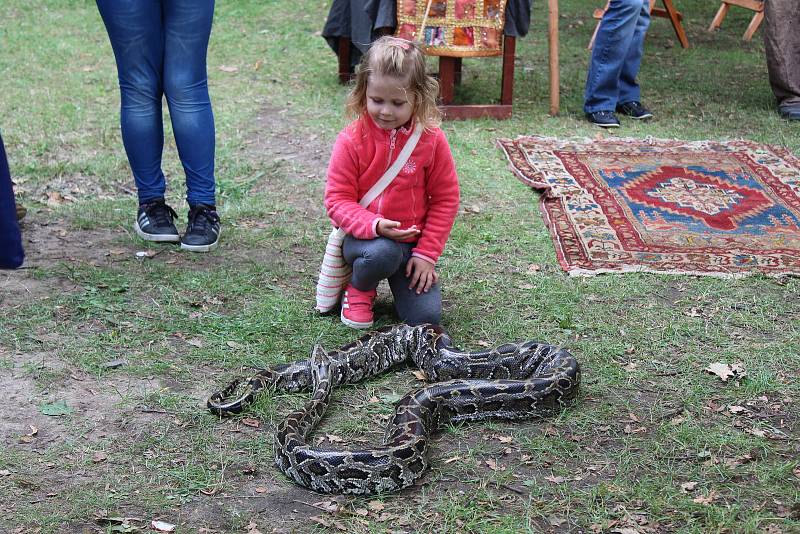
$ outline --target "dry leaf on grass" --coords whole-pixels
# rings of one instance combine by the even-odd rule
[[[697,482],[691,481],[693,482],[686,482],[681,484],[680,486],[681,490],[685,493],[690,493],[688,492],[694,491],[698,484],[698,482]]]
[[[707,505],[711,504],[717,496],[717,494],[713,489],[706,495],[701,495],[693,499],[692,501],[698,504]]]
[[[176,529],[176,525],[162,521],[154,520],[151,523],[151,527],[155,530],[162,532],[174,532]]]
[[[235,66],[231,66],[221,65],[218,70],[229,73],[233,73],[238,72],[239,68]]]
[[[719,377],[723,382],[727,382],[729,378],[740,378],[746,376],[746,372],[742,364],[738,362],[731,365],[719,362],[711,364],[703,370]]]
[[[254,418],[243,418],[241,421],[242,424],[249,427],[255,428],[259,428],[260,426],[260,422],[258,419]]]
[[[546,480],[553,483],[559,484],[564,482],[568,479],[567,478],[559,476],[546,476],[545,479]]]

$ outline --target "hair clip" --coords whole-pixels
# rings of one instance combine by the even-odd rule
[[[405,50],[409,50],[411,46],[411,42],[405,39],[391,36],[387,36],[387,39],[393,44]]]

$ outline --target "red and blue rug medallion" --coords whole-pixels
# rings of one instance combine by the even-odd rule
[[[542,192],[542,210],[554,241],[560,265],[570,274],[587,275],[603,272],[641,271],[724,276],[739,276],[756,273],[776,276],[800,273],[800,160],[786,149],[746,141],[700,142],[624,139],[567,140],[530,136],[498,141],[511,162],[512,169],[523,182]]]

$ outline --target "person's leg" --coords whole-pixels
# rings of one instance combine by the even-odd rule
[[[24,251],[22,245],[20,229],[17,221],[14,196],[9,167],[2,137],[0,135],[0,268],[16,268],[23,264],[24,258]]]
[[[206,58],[214,11],[214,0],[164,0],[164,93],[167,99],[177,147],[186,176],[187,202],[191,207],[200,204],[215,206],[215,132],[214,119],[208,90]]]
[[[770,0],[765,3],[764,36],[765,48],[770,85],[779,105],[779,112],[785,117],[796,120],[800,120],[800,30],[800,11],[797,7],[796,0]]]
[[[585,90],[584,110],[587,114],[603,111],[614,111],[618,102],[620,76],[637,27],[644,0],[611,0],[609,7],[602,19],[594,43]]]
[[[350,284],[360,291],[371,291],[376,289],[381,280],[385,279],[394,274],[400,266],[404,256],[403,250],[406,245],[384,237],[379,237],[369,240],[359,240],[347,234],[343,243],[343,255],[346,262],[352,266],[353,270]]]
[[[631,102],[638,102],[641,100],[640,93],[640,88],[636,79],[638,75],[643,54],[644,44],[646,33],[650,23],[649,0],[642,0],[640,12],[636,22],[628,50],[623,62],[619,80],[619,89],[618,104],[623,104]]]
[[[163,34],[160,0],[97,0],[97,6],[106,27],[116,60],[121,94],[121,133],[126,153],[134,176],[140,205],[164,197],[166,188],[165,179],[161,167],[163,144],[162,99]]]
[[[387,278],[395,273],[400,266],[404,256],[404,249],[410,246],[382,237],[369,240],[358,240],[349,235],[344,238],[342,249],[344,260],[353,267],[351,281],[345,289],[342,302],[341,319],[344,324],[354,328],[368,328],[372,326],[374,317],[372,310],[374,299],[377,293],[376,289],[381,280]]]
[[[439,324],[441,320],[441,308],[442,308],[440,287],[438,283],[433,284],[428,292],[417,294],[415,288],[409,288],[410,280],[405,274],[406,263],[410,258],[413,245],[408,245],[404,250],[403,259],[400,266],[393,275],[389,276],[388,280],[394,299],[395,309],[401,321],[412,326],[428,323]]]

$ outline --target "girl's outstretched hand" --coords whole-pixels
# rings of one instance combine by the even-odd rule
[[[397,241],[402,241],[419,236],[420,230],[414,225],[406,229],[400,229],[400,222],[387,219],[380,219],[377,225],[376,231],[378,235]]]
[[[412,256],[407,263],[405,275],[411,279],[409,289],[416,289],[417,294],[428,291],[432,285],[438,281],[438,275],[435,270],[435,265],[421,258]]]

